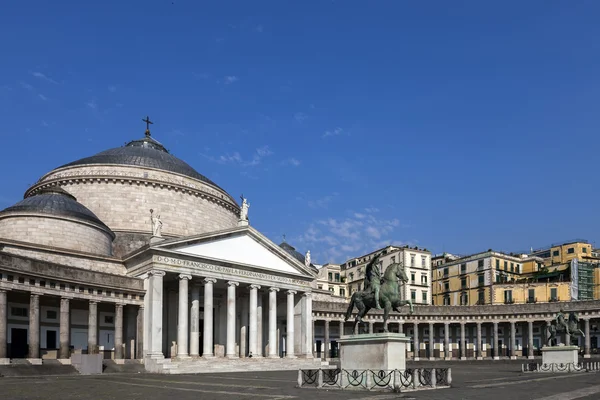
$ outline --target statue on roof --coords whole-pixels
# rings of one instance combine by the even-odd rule
[[[308,269],[310,267],[311,263],[311,257],[310,250],[308,250],[305,256],[305,265]]]
[[[152,230],[152,236],[155,237],[162,237],[162,232],[161,234],[163,224],[160,218],[160,215],[154,215],[154,210],[150,209],[151,218]]]
[[[241,204],[240,216],[240,220],[244,220],[247,221],[248,219],[248,210],[250,206],[250,204],[248,203],[246,198],[242,195],[241,194],[242,206]]]

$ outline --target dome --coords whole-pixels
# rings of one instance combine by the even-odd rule
[[[11,213],[32,213],[45,214],[58,217],[68,217],[92,223],[101,227],[110,232],[110,230],[95,214],[83,205],[77,202],[76,198],[60,187],[54,187],[43,189],[34,195],[24,199],[12,206],[0,211],[0,215]]]
[[[76,166],[94,164],[106,164],[127,165],[153,168],[180,174],[209,184],[223,190],[219,186],[203,175],[199,173],[184,161],[170,154],[166,148],[159,142],[154,139],[147,134],[145,138],[129,142],[124,147],[113,148],[96,154],[61,166],[55,169]]]
[[[299,252],[292,246],[286,242],[282,242],[279,246],[280,247],[293,257],[298,260],[301,264],[305,265],[306,259],[305,255],[304,255]],[[311,261],[310,267],[315,271],[317,271],[317,269],[313,263]]]

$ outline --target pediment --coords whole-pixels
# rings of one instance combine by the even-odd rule
[[[297,260],[257,231],[252,228],[243,229],[184,239],[152,247],[167,249],[172,252],[195,256],[205,259],[217,260],[239,265],[255,267],[269,271],[314,278],[314,274]]]

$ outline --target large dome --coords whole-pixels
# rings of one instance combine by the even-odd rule
[[[162,144],[148,135],[145,138],[129,142],[124,147],[113,148],[79,160],[63,165],[57,169],[66,167],[82,165],[101,164],[129,165],[136,166],[153,168],[173,172],[199,180],[219,188],[220,187],[203,175],[199,173],[184,161],[170,154]]]

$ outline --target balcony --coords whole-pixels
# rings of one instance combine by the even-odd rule
[[[560,301],[559,297],[551,297],[549,300],[549,302],[556,302]]]
[[[526,301],[528,303],[537,303],[537,298],[532,297],[528,297]]]
[[[506,299],[504,300],[504,304],[513,304],[515,303],[514,299],[510,298],[511,299]]]

